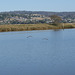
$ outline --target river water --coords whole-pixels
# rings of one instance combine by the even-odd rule
[[[64,30],[49,30],[29,31],[13,32],[1,32],[0,35],[0,75],[75,75],[75,29],[66,29]]]

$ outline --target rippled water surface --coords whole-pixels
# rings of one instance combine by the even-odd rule
[[[63,30],[50,30],[34,31],[29,31],[13,32],[4,32],[0,33],[0,75],[75,75],[75,29],[67,29]]]

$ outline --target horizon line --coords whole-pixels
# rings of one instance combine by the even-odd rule
[[[0,13],[3,12],[11,12],[22,11],[26,11],[37,12],[75,12],[75,11],[50,11],[46,10],[48,11],[44,10],[8,10],[4,11],[0,11]]]

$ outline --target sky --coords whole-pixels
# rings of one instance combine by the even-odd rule
[[[24,10],[29,11],[46,11],[59,12],[64,12],[64,11],[68,12],[72,11],[70,12],[75,11],[75,0],[0,0],[0,12],[9,11],[19,11],[20,9],[20,11]]]

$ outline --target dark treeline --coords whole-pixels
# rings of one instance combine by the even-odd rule
[[[39,14],[48,16],[55,15],[62,16],[64,18],[75,18],[75,12],[52,12],[40,11],[11,11],[9,12],[1,12],[0,14],[2,14],[9,15],[9,14],[13,16],[14,15],[16,15],[21,16],[19,15],[24,16],[24,14]]]

